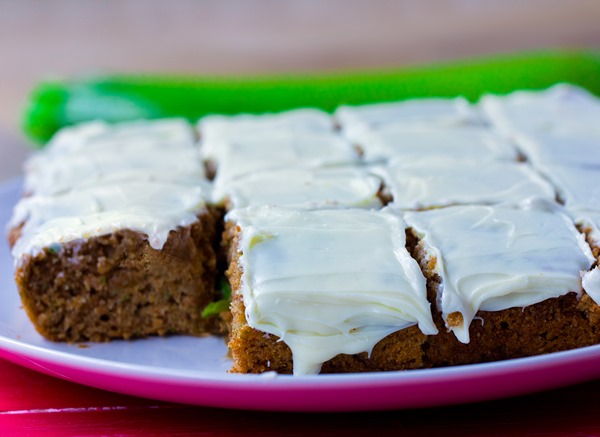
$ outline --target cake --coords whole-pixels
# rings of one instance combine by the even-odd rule
[[[600,343],[600,211],[597,179],[600,160],[599,100],[582,89],[562,84],[543,91],[521,91],[504,96],[486,96],[476,105],[461,98],[432,98],[358,106],[342,106],[331,115],[316,109],[301,109],[274,114],[210,115],[197,122],[198,135],[182,120],[143,121],[109,125],[97,122],[65,129],[26,164],[25,195],[15,209],[9,235],[15,261],[17,282],[26,310],[38,330],[49,339],[72,341],[101,340],[173,333],[200,335],[225,331],[235,373],[277,372],[303,374],[417,369],[509,359],[581,347]],[[227,287],[218,284],[225,273],[231,289],[230,307]]]
[[[204,175],[190,126],[179,120],[127,123],[115,126],[93,123],[67,129],[60,133],[43,152],[28,160],[25,188],[27,194],[15,207],[9,235],[16,267],[15,276],[24,307],[39,332],[49,339],[67,341],[97,341],[172,333],[201,334],[221,331],[220,320],[201,318],[202,309],[216,299],[217,252],[222,213],[219,208],[209,204],[210,186]],[[171,174],[175,161],[177,173]]]
[[[422,367],[422,345],[427,335],[436,333],[426,295],[426,283],[417,263],[408,253],[405,242],[405,225],[400,216],[389,211],[372,211],[359,209],[303,211],[269,206],[233,210],[228,216],[229,279],[232,285],[232,312],[233,320],[229,345],[234,364],[233,372],[253,372],[271,370],[301,374],[319,372],[325,362],[325,369],[340,371],[386,370]],[[396,331],[402,339],[401,350],[376,344]]]

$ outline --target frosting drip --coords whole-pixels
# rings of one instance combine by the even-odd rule
[[[26,255],[35,255],[41,252],[44,248],[127,229],[146,234],[151,247],[161,250],[172,230],[192,224],[205,209],[205,201],[210,195],[210,185],[205,179],[191,127],[181,119],[124,123],[113,125],[95,122],[65,129],[56,135],[45,150],[31,157],[26,164],[26,190],[29,195],[21,199],[14,209],[10,227],[22,226],[19,238],[12,251],[17,263]]]
[[[370,352],[376,343],[393,332],[417,324],[425,334],[437,333],[426,297],[425,280],[416,262],[405,249],[405,225],[399,216],[385,210],[378,212],[354,209],[342,210],[301,211],[270,207],[262,207],[231,211],[226,218],[241,226],[240,261],[243,267],[242,290],[249,326],[280,337],[293,351],[295,374],[318,373],[322,363],[342,353],[351,354]]]
[[[498,206],[459,206],[429,211],[405,213],[405,221],[421,236],[430,256],[437,259],[435,271],[442,279],[442,286],[438,293],[438,305],[445,320],[454,312],[462,314],[464,322],[459,326],[448,326],[462,343],[469,343],[469,326],[478,311],[498,311],[513,307],[523,307],[571,292],[581,293],[581,274],[589,269],[594,261],[589,247],[570,219],[551,203],[540,201],[523,202],[520,207]]]

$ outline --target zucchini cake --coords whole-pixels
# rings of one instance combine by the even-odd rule
[[[222,212],[209,204],[210,188],[197,153],[193,130],[184,122],[176,119],[154,122],[140,122],[111,126],[101,123],[92,123],[64,130],[41,153],[28,160],[25,187],[26,195],[15,208],[9,235],[16,267],[15,276],[24,307],[39,333],[50,339],[70,341],[103,340],[171,333],[201,334],[220,331],[219,321],[202,319],[199,312],[215,298],[217,250]]]
[[[15,209],[9,232],[19,290],[30,318],[41,333],[52,340],[81,341],[178,333],[189,334],[222,333],[226,324],[233,372],[254,373],[269,371],[298,374],[414,369],[516,358],[600,343],[600,201],[597,184],[600,160],[599,99],[583,90],[563,84],[541,91],[521,91],[504,96],[486,96],[475,105],[462,98],[434,98],[356,106],[342,106],[331,115],[317,109],[300,109],[274,114],[203,117],[197,124],[197,134],[182,120],[139,121],[111,125],[95,122],[62,130],[44,150],[27,161],[24,196]],[[205,309],[222,307],[219,279],[225,272],[231,286],[231,308],[218,318]]]

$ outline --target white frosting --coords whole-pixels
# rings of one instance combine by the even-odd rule
[[[582,284],[587,293],[596,303],[600,305],[600,267],[596,267],[589,272],[585,272],[582,277]]]
[[[220,151],[220,157],[216,160],[217,168],[217,181],[229,180],[257,172],[267,170],[297,167],[314,168],[358,163],[360,159],[357,153],[349,143],[333,133],[276,131],[268,134],[233,140],[221,144]]]
[[[355,135],[355,142],[363,150],[365,160],[369,162],[394,158],[401,158],[409,162],[428,160],[432,157],[442,157],[447,160],[454,161],[481,163],[500,160],[516,160],[518,151],[507,140],[483,127],[475,126],[464,126],[460,127],[446,126],[413,126],[391,125],[376,131],[365,131]]]
[[[132,122],[109,125],[105,123],[94,122],[64,129],[58,133],[44,150],[31,156],[25,164],[26,174],[24,188],[25,192],[46,195],[57,194],[73,188],[85,186],[91,184],[122,180],[148,180],[184,181],[204,176],[204,169],[195,144],[191,127],[180,120],[158,120],[160,121]]]
[[[381,103],[356,106],[341,106],[335,111],[334,116],[341,128],[344,135],[352,141],[356,141],[356,136],[366,131],[378,130],[389,125],[409,125],[428,126],[432,124],[439,126],[453,126],[480,123],[479,113],[465,98],[459,97],[454,99],[444,98],[416,99],[398,102]]]
[[[13,248],[13,254],[18,264],[25,254],[35,255],[43,249],[75,240],[88,238],[128,229],[146,234],[151,248],[162,249],[170,232],[180,226],[187,226],[197,220],[197,215],[203,212],[206,199],[210,198],[210,186],[204,176],[203,166],[196,147],[191,127],[181,120],[131,122],[112,125],[95,122],[63,130],[54,137],[47,149],[29,159],[26,166],[26,190],[30,195],[21,199],[15,208],[10,226],[22,226],[20,237]]]
[[[568,130],[564,129],[556,132],[539,132],[520,136],[519,141],[519,146],[532,164],[540,166],[548,165],[579,166],[587,167],[594,166],[600,169],[600,129],[598,133],[590,132],[583,132],[579,130]]]
[[[453,313],[461,313],[464,323],[460,326],[449,327],[461,342],[469,343],[469,326],[478,311],[498,311],[513,307],[524,307],[571,292],[581,293],[581,274],[589,270],[594,261],[590,249],[569,218],[559,211],[559,207],[548,202],[535,201],[522,204],[521,208],[493,206],[459,206],[421,212],[406,213],[404,219],[423,239],[429,254],[437,259],[435,271],[442,279],[441,294],[438,294],[438,305],[445,320]]]
[[[88,150],[94,147],[104,148],[116,143],[121,147],[138,147],[145,145],[160,145],[168,144],[172,147],[178,144],[191,144],[195,142],[195,134],[193,129],[184,119],[160,119],[151,121],[141,120],[111,124],[101,121],[86,122],[75,126],[66,127],[57,132],[51,140],[45,147],[45,152],[56,152],[65,153],[83,149]]]
[[[581,209],[588,210],[600,210],[600,167],[595,167],[573,166],[551,165],[541,165],[537,168],[553,183],[557,190],[566,207],[571,210]]]
[[[594,241],[597,246],[600,247],[600,208],[594,210],[585,210],[579,209],[569,210],[569,211],[577,224],[587,228],[589,228],[589,234],[590,238]]]
[[[405,209],[414,209],[445,206],[456,204],[475,204],[516,203],[528,197],[542,197],[552,201],[555,197],[555,192],[552,186],[525,164],[513,162],[492,162],[484,164],[455,162],[450,165],[444,160],[435,160],[413,163],[397,159],[388,163],[383,169],[384,180],[393,198],[393,206]]]
[[[206,197],[209,195],[207,183],[198,179],[194,185],[186,185],[154,181],[129,181],[103,185],[80,190],[73,190],[62,195],[52,196],[43,196],[35,195],[23,198],[16,207],[11,222],[13,226],[25,222],[21,232],[21,236],[13,248],[12,254],[17,260],[25,254],[35,255],[44,248],[78,239],[83,239],[108,234],[125,228],[148,235],[149,244],[156,249],[161,249],[165,243],[170,232],[180,226],[188,226],[197,220],[197,215],[203,211]]]
[[[400,217],[390,212],[379,212],[356,209],[339,210],[303,211],[271,207],[261,207],[231,211],[227,218],[241,226],[240,261],[243,269],[242,290],[249,326],[280,337],[293,351],[294,374],[318,373],[322,363],[340,354],[354,354],[371,350],[377,342],[393,332],[417,324],[425,334],[437,334],[426,297],[425,280],[416,262],[405,249],[405,225]]]
[[[274,131],[283,131],[292,133],[313,132],[333,132],[333,121],[327,113],[316,109],[305,108],[278,113],[270,113],[257,115],[245,114],[232,116],[216,115],[206,116],[199,120],[198,127],[201,136],[203,156],[209,159],[219,159],[222,143],[234,140],[244,140],[251,137],[268,135]]]
[[[169,145],[162,144],[158,147],[147,147],[125,148],[119,150],[92,148],[88,151],[67,152],[63,154],[54,154],[42,156],[36,155],[27,162],[28,171],[25,178],[24,188],[25,192],[46,195],[58,194],[73,188],[122,180],[160,180],[185,182],[204,177],[204,169],[197,150],[193,148],[176,148],[170,149]]]
[[[272,205],[306,209],[341,207],[381,208],[381,202],[378,197],[378,193],[382,184],[381,178],[369,172],[365,167],[336,167],[316,169],[292,168],[253,173],[245,177],[229,180],[218,179],[215,184],[213,200],[217,203],[223,203],[227,198],[230,208],[240,208],[249,206]]]
[[[521,135],[539,132],[558,132],[562,130],[600,134],[600,101],[590,93],[581,88],[566,84],[559,84],[543,91],[518,91],[506,96],[487,95],[481,99],[480,106],[485,114],[496,128],[505,134],[518,139]]]

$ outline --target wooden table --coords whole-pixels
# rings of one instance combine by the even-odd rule
[[[395,66],[467,56],[548,47],[600,47],[600,3],[595,0],[506,0],[502,2],[469,0],[376,1],[343,0],[291,0],[274,3],[263,0],[236,2],[183,0],[175,3],[156,0],[111,2],[25,1],[0,3],[0,182],[19,174],[21,164],[27,152],[18,129],[19,112],[29,89],[41,78],[104,71],[187,72],[202,74],[226,74],[368,68]],[[479,404],[408,411],[341,414],[302,414],[231,411],[164,403],[105,392],[53,378],[0,360],[0,435],[169,435],[358,436],[369,435],[546,436],[600,435],[600,381],[534,395]]]

